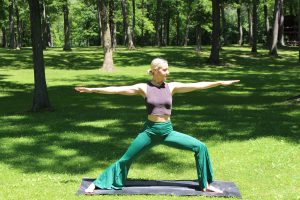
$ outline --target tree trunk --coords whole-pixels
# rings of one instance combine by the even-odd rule
[[[16,14],[17,26],[17,30],[18,34],[17,35],[17,43],[16,45],[17,49],[20,49],[22,45],[22,29],[20,19],[18,6],[16,4]]]
[[[270,48],[271,38],[269,21],[268,12],[267,3],[266,5],[266,0],[264,0],[264,21],[265,27],[266,41],[266,45],[269,50]]]
[[[252,45],[253,41],[253,21],[254,21],[253,19],[252,12],[254,13],[253,9],[252,11],[249,4],[249,7],[247,8],[248,16],[249,32],[249,44]],[[251,3],[254,4],[254,2]]]
[[[153,46],[156,45],[156,40],[155,36],[153,37],[152,33],[151,33],[148,31],[147,30],[144,34],[145,45],[146,43],[147,45],[147,43]],[[152,7],[154,6],[150,3],[147,3],[145,4],[146,8],[146,18],[150,19],[148,18],[150,18],[150,14],[152,11]]]
[[[161,42],[162,46],[166,46],[166,42],[167,44],[166,39],[166,16],[164,16],[162,20],[162,28],[161,35],[162,41]]]
[[[227,37],[227,28],[225,14],[225,9],[224,0],[222,0],[221,3],[221,8],[222,24],[222,30],[221,28],[222,32],[223,40],[224,45],[227,45],[228,44]]]
[[[166,15],[166,18],[165,28],[166,32],[166,45],[170,45],[170,19],[171,15],[170,11],[171,12],[169,8]]]
[[[177,11],[176,22],[176,45],[179,45],[180,43],[180,20],[179,13],[180,15],[179,11]]]
[[[70,32],[69,17],[68,0],[65,0],[64,3],[63,7],[64,17],[64,45],[63,50],[65,51],[69,51],[71,50],[70,39]]]
[[[257,11],[257,7],[259,3],[259,0],[253,0],[253,11],[252,9],[253,13],[253,33],[252,48],[251,52],[253,53],[257,53],[257,47],[258,31],[258,20]]]
[[[274,15],[273,20],[274,18],[273,27],[272,42],[270,47],[269,54],[271,56],[278,56],[277,50],[278,34],[279,24],[280,10],[280,0],[275,0],[274,11]]]
[[[132,0],[132,7],[133,11],[132,22],[132,40],[135,41],[135,26],[136,22],[135,9],[135,0]]]
[[[2,0],[0,0],[0,25],[2,33],[2,36],[1,47],[6,47],[6,31],[5,26],[3,22],[4,22],[4,17],[5,19],[4,13],[6,8],[4,8],[4,1]]]
[[[114,15],[115,9],[114,0],[110,0],[109,3],[109,23],[110,27],[111,39],[112,41],[111,42],[113,51],[117,50],[116,49],[117,44],[116,37],[116,28],[114,20]]]
[[[101,1],[97,0],[97,12],[98,28],[98,35],[100,44],[98,45],[100,46],[102,45],[103,47],[103,42],[102,38],[103,40],[102,34],[101,21],[100,6],[100,2]]]
[[[144,31],[144,0],[142,0],[141,5],[142,18],[141,21],[142,21],[141,24],[142,22],[141,27],[141,44],[144,45],[145,44]]]
[[[299,60],[298,60],[300,64],[300,0],[298,0],[298,41],[299,55]]]
[[[53,47],[53,42],[52,38],[51,33],[50,23],[48,23],[46,24],[47,32],[47,37],[48,45],[49,47]]]
[[[159,48],[161,45],[161,14],[162,0],[157,0],[156,18],[156,44]]]
[[[110,72],[114,70],[113,57],[113,52],[111,42],[111,37],[109,24],[109,20],[107,6],[103,0],[99,0],[101,19],[102,31],[104,51],[104,60],[102,68],[104,71],[108,71]]]
[[[294,1],[288,1],[289,2],[289,11],[290,11],[290,15],[294,16],[294,6],[293,6],[293,3]],[[298,2],[298,3],[300,3]],[[298,4],[298,5],[300,5]],[[298,13],[299,13],[299,12]]]
[[[189,31],[190,21],[191,9],[192,11],[191,5],[192,1],[189,0],[188,3],[188,8],[187,12],[188,12],[187,14],[186,25],[184,41],[184,46],[187,46],[189,38],[188,37]]]
[[[14,21],[14,0],[11,0],[9,4],[9,23],[10,39],[10,46],[8,46],[12,49],[15,49],[16,47],[15,36]]]
[[[1,30],[2,28],[2,36],[3,34],[2,41],[2,47],[5,47],[3,48],[7,47],[6,31],[6,30],[5,26],[2,26]]]
[[[280,46],[285,46],[284,35],[284,12],[283,5],[284,7],[283,0],[279,0],[281,1],[280,6],[280,12],[279,25],[278,40]]]
[[[243,31],[241,23],[241,9],[239,6],[237,9],[237,15],[238,25],[239,37],[238,44],[242,46],[243,44]]]
[[[202,29],[201,24],[198,24],[196,27],[196,41],[197,45],[196,50],[198,53],[201,52],[202,46]]]
[[[45,71],[43,53],[43,42],[41,36],[42,36],[41,25],[41,18],[40,13],[39,0],[29,0],[30,15],[31,29],[32,49],[33,53],[34,73],[34,87],[33,104],[31,110],[35,112],[38,111],[43,110],[47,110],[52,109],[50,103],[48,96],[46,81],[45,75]]]
[[[134,49],[135,47],[133,43],[132,34],[129,23],[128,14],[126,6],[126,0],[121,0],[122,12],[123,17],[124,21],[124,27],[126,31],[125,34],[127,34],[127,45],[128,49]]]
[[[212,0],[212,23],[213,21],[212,30],[212,46],[210,55],[209,60],[209,64],[214,65],[219,65],[220,63],[219,57],[220,43],[220,0]]]
[[[169,32],[169,10],[168,8],[165,12],[165,14],[163,18],[163,24],[162,39],[162,45],[164,46],[168,46]]]
[[[49,46],[48,43],[48,39],[47,26],[47,22],[46,9],[45,0],[42,0],[42,34],[43,44],[43,48],[45,49]]]

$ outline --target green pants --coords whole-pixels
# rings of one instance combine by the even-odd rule
[[[200,189],[206,188],[208,183],[212,182],[214,178],[213,176],[213,172],[208,152],[206,145],[198,140],[190,136],[174,131],[171,122],[156,122],[146,121],[143,132],[138,135],[129,147],[125,153],[119,160],[114,163],[101,174],[97,178],[94,183],[98,188],[105,189],[121,189],[125,184],[130,166],[134,159],[138,157],[142,152],[158,144],[165,144],[165,145],[181,149],[193,151],[195,156],[197,172]]]

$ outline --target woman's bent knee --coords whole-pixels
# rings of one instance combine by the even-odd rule
[[[207,147],[204,143],[200,142],[199,143],[195,148],[194,146],[193,151],[197,154],[204,151],[207,151]]]

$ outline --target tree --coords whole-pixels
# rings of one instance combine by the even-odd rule
[[[225,5],[224,0],[221,0],[221,6],[220,4],[221,9],[222,25],[222,29],[221,29],[223,40],[224,45],[226,45],[228,43],[227,40],[227,29],[226,24],[225,9]]]
[[[100,46],[104,44],[103,43],[102,38],[103,40],[102,33],[102,28],[101,21],[100,6],[100,2],[101,1],[97,0],[97,14],[98,34],[100,45]]]
[[[63,50],[65,51],[69,51],[71,50],[70,37],[70,32],[69,17],[68,0],[64,0],[63,10],[64,16],[64,45]]]
[[[122,11],[124,23],[124,29],[126,30],[124,30],[127,37],[126,38],[127,42],[126,42],[128,49],[134,49],[135,47],[133,43],[132,33],[130,27],[129,22],[127,9],[126,4],[126,0],[121,0]]]
[[[283,7],[284,5],[283,0],[281,0],[280,6],[279,23],[278,37],[279,45],[281,46],[285,46],[284,35],[284,11]]]
[[[15,49],[16,47],[15,33],[14,22],[14,0],[10,0],[9,9],[9,25],[10,41],[9,46],[11,49]]]
[[[170,21],[171,9],[169,8],[167,8],[165,12],[166,12],[164,18],[164,22],[163,37],[163,45],[167,46],[168,44],[169,46],[170,40]]]
[[[129,38],[127,28],[129,26],[132,37],[133,44],[148,45],[185,45],[189,44],[193,45],[197,44],[197,36],[201,36],[203,44],[210,45],[211,43],[212,22],[211,17],[212,6],[210,1],[206,0],[126,0],[119,1],[112,0],[105,0],[109,9],[109,24],[112,41],[111,43],[114,50],[116,42],[123,42],[127,44],[123,38]],[[72,37],[69,44],[81,46],[98,45],[103,43],[100,38],[102,33],[100,12],[97,12],[97,4],[99,4],[99,0],[69,0],[68,5],[70,25],[72,32]],[[243,36],[244,26],[247,30],[247,37],[252,35],[251,33],[254,29],[252,16],[254,11],[252,7],[254,0],[220,0],[221,26],[221,44],[239,43],[241,46],[244,41]],[[53,40],[55,45],[64,47],[64,20],[62,20],[63,7],[65,0],[39,0],[42,18],[42,31],[46,33],[50,33],[50,27]],[[14,0],[15,35],[23,37],[22,43],[28,46],[30,37],[28,28],[27,27],[29,16],[26,6],[21,3],[24,0]],[[264,0],[262,7],[265,11],[257,14],[257,18],[265,21],[265,23],[258,23],[258,41],[266,41],[266,36],[272,35],[267,33],[269,29],[267,25],[269,8],[274,6],[274,0]],[[9,3],[13,0],[0,0],[5,3],[5,18],[0,17],[1,32],[0,39],[5,39],[3,32],[7,32],[8,44],[10,43],[9,30]],[[295,13],[296,0],[292,0],[293,3],[286,1],[285,12],[287,14]],[[18,12],[20,15],[20,21],[22,33],[17,32]],[[45,38],[48,35],[48,39],[43,39],[49,44],[52,40],[49,34],[44,34]],[[65,16],[68,10],[65,6]],[[123,18],[125,23],[127,25],[123,27]],[[123,17],[124,12],[128,15]],[[248,24],[250,27],[248,35]],[[3,16],[2,9],[0,15]]]
[[[212,0],[212,20],[213,24],[212,31],[212,44],[211,51],[209,59],[209,64],[214,65],[219,65],[220,63],[219,57],[220,43],[220,0]]]
[[[179,11],[177,11],[176,16],[176,45],[179,45],[180,41],[180,28],[181,24],[180,19],[180,15]]]
[[[252,45],[253,41],[253,22],[254,22],[253,18],[253,14],[255,11],[254,12],[253,7],[251,10],[251,5],[249,5],[247,9],[248,15],[249,32],[249,44]],[[254,7],[254,2],[252,3],[253,5]],[[251,4],[250,2],[249,4]]]
[[[142,11],[141,15],[142,13],[141,26],[141,42],[143,46],[145,42],[144,33],[144,25],[145,27],[144,23],[145,11],[144,7],[145,3],[144,5],[144,0],[142,0],[141,5],[141,13]]]
[[[47,17],[46,10],[46,5],[45,0],[42,0],[41,4],[42,10],[42,14],[41,18],[42,22],[42,34],[43,44],[43,48],[46,49],[47,47],[51,47],[52,46],[51,42],[51,38],[50,27]]]
[[[211,32],[211,25],[210,25],[212,20],[211,15],[212,10],[212,6],[210,2],[197,1],[196,1],[194,6],[193,4],[193,11],[191,21],[194,21],[195,36],[196,50],[199,53],[201,50],[202,42],[202,38],[203,34]],[[224,22],[224,26],[225,28],[225,24]],[[219,5],[222,6],[222,4]]]
[[[278,36],[279,23],[281,0],[275,0],[274,11],[274,18],[273,27],[272,42],[270,47],[269,54],[271,56],[278,56],[277,50]]]
[[[113,57],[113,51],[111,43],[111,37],[109,23],[108,11],[107,7],[107,2],[104,0],[97,0],[99,1],[101,18],[102,32],[103,41],[104,53],[104,59],[102,69],[105,71],[112,71],[114,70]]]
[[[253,14],[252,18],[253,20],[253,35],[252,44],[252,48],[251,52],[253,53],[257,53],[257,45],[258,29],[258,20],[257,11],[257,7],[259,3],[259,0],[253,0],[253,10],[252,8]]]
[[[116,49],[117,44],[116,35],[116,31],[117,33],[115,24],[114,15],[115,9],[114,0],[110,0],[109,3],[109,21],[111,37],[112,48],[114,52]]]
[[[200,23],[199,23],[196,28],[196,51],[199,52],[201,51],[202,47],[202,28]]]
[[[16,6],[16,13],[17,27],[17,31],[18,35],[17,33],[16,48],[19,49],[20,49],[21,45],[22,46],[21,42],[22,44],[22,29],[20,19],[19,9],[17,3]]]
[[[7,6],[5,1],[4,0],[0,0],[0,25],[2,33],[2,42],[1,40],[2,47],[7,47],[6,30],[6,24],[7,20],[5,20],[7,17],[7,9],[4,8]]]
[[[156,45],[160,47],[161,45],[161,14],[162,0],[157,0],[157,4],[156,17]]]
[[[241,5],[239,4],[237,8],[237,14],[238,26],[239,38],[238,43],[239,45],[243,45],[243,29],[241,23]]]
[[[136,11],[135,4],[136,6],[135,0],[132,0],[132,38],[134,42],[135,40],[135,33],[136,19]]]
[[[1,27],[2,31],[2,47],[6,47],[7,45],[6,33],[6,29],[5,26],[3,26]]]
[[[300,0],[298,0],[298,41],[300,41]],[[299,48],[298,46],[299,50],[299,57],[298,61],[300,64],[300,43],[298,44]]]
[[[190,25],[190,17],[192,10],[191,6],[192,2],[191,0],[188,0],[187,12],[186,25],[185,33],[184,42],[184,46],[187,46],[188,42],[188,38]]]
[[[41,22],[41,17],[40,13],[39,0],[29,0],[30,16],[31,27],[32,49],[33,53],[34,73],[34,87],[33,104],[31,110],[35,112],[38,111],[43,110],[47,110],[52,109],[50,103],[48,96],[46,81],[45,74],[45,69],[44,64],[42,39]]]
[[[271,39],[270,34],[271,36],[270,31],[269,19],[268,14],[268,7],[266,1],[267,0],[264,0],[264,17],[265,31],[266,41],[266,45],[269,50],[270,46],[270,41]]]

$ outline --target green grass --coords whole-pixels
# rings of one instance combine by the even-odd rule
[[[102,59],[102,49],[94,47],[88,48],[75,48],[70,52],[64,52],[60,49],[50,49],[45,51],[46,74],[49,96],[55,112],[32,113],[28,112],[32,104],[33,74],[30,48],[17,51],[0,49],[1,60],[0,67],[0,199],[138,199],[184,199],[188,197],[162,196],[100,196],[88,197],[75,195],[82,177],[95,177],[113,162],[118,159],[141,130],[146,116],[142,97],[75,93],[72,87],[80,85],[95,87],[100,86],[133,84],[146,81],[149,77],[146,73],[152,58],[165,57],[169,62],[171,73],[169,81],[209,81],[233,79],[241,79],[240,83],[232,86],[215,88],[174,96],[173,124],[176,130],[189,134],[202,140],[208,146],[217,180],[235,181],[244,199],[300,199],[300,158],[299,140],[300,136],[300,103],[284,101],[288,98],[300,94],[300,67],[297,63],[297,49],[281,49],[279,58],[268,58],[266,50],[260,50],[257,56],[250,55],[250,47],[223,47],[221,54],[223,66],[209,66],[205,62],[209,54],[209,47],[205,48],[201,54],[195,53],[192,47],[184,48],[173,47],[163,48],[148,47],[130,51],[120,47],[114,55],[116,70],[113,74],[99,71]],[[133,164],[128,178],[151,179],[197,179],[193,153],[162,146],[157,146],[143,155]],[[189,199],[197,199],[202,197],[189,197]]]

